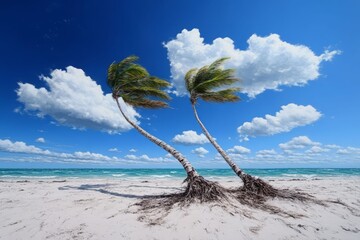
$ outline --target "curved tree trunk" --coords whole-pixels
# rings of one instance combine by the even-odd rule
[[[236,165],[221,147],[210,134],[201,121],[199,117],[196,109],[195,104],[192,103],[192,106],[196,119],[201,127],[206,136],[211,143],[232,169],[243,181],[246,176],[246,174]]]
[[[161,140],[150,134],[143,129],[128,118],[123,111],[118,100],[118,98],[116,98],[117,105],[121,113],[128,123],[131,125],[141,134],[157,145],[165,150],[169,153],[176,159],[179,161],[185,170],[187,174],[188,178],[190,178],[199,177],[199,175],[195,169],[191,164],[182,154],[172,147]]]
[[[256,178],[242,171],[231,159],[210,134],[205,127],[199,118],[198,114],[197,113],[196,108],[194,103],[192,103],[192,105],[194,112],[196,118],[206,136],[209,140],[214,146],[220,154],[232,169],[241,179],[243,181],[243,185],[242,190],[249,192],[258,194],[266,196],[273,196],[271,197],[279,196],[279,191],[271,186],[271,185],[259,178]],[[242,195],[239,196],[242,197]]]

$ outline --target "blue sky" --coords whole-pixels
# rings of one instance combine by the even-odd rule
[[[121,167],[130,168],[153,167],[181,167],[178,163],[159,148],[129,127],[119,113],[109,95],[110,90],[106,85],[106,73],[108,65],[132,54],[139,55],[141,64],[151,73],[172,83],[170,109],[149,110],[126,108],[130,117],[139,122],[144,129],[169,143],[184,154],[197,167],[228,167],[201,134],[201,130],[194,118],[189,101],[183,90],[183,74],[191,68],[203,66],[220,57],[232,57],[224,66],[236,69],[236,74],[241,80],[241,102],[221,104],[199,102],[198,112],[205,125],[219,143],[241,167],[250,168],[285,167],[360,167],[360,138],[359,85],[358,81],[360,32],[356,29],[356,23],[360,22],[360,3],[356,1],[220,1],[108,1],[35,1],[1,1],[0,6],[0,68],[1,72],[0,167]]]

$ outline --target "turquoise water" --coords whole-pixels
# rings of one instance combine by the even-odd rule
[[[138,177],[161,178],[185,178],[185,172],[181,169],[0,169],[0,179],[19,178],[23,179],[40,178],[48,179],[69,178],[125,178]],[[360,176],[360,168],[318,168],[314,169],[306,168],[283,168],[281,169],[245,169],[246,172],[256,176],[268,178],[310,178],[333,177],[341,177]],[[198,169],[198,172],[205,177],[231,177],[235,176],[231,169]]]

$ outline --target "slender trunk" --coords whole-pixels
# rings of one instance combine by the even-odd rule
[[[199,176],[199,175],[195,169],[191,164],[182,154],[172,147],[161,140],[150,134],[143,129],[128,118],[123,111],[118,100],[118,98],[116,98],[117,105],[121,113],[128,123],[131,125],[141,134],[157,145],[165,150],[181,163],[187,174],[191,178]]]
[[[206,136],[211,143],[232,169],[244,182],[246,175],[231,159],[221,147],[210,134],[201,121],[199,117],[194,103],[192,103],[192,106],[196,119],[201,127]]]

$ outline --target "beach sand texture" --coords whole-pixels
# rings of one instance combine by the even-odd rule
[[[336,178],[326,178],[318,180],[275,180],[270,183],[279,188],[298,188],[317,197],[317,199],[337,201],[339,199],[347,205],[329,202],[326,206],[309,203],[305,203],[275,199],[269,200],[269,204],[276,206],[286,211],[303,215],[299,218],[288,217],[270,213],[239,204],[229,206],[225,209],[217,204],[193,204],[188,207],[176,207],[166,214],[160,211],[156,211],[149,213],[139,212],[136,204],[142,196],[155,194],[176,192],[181,190],[181,179],[156,179],[152,178],[136,179],[77,179],[62,181],[54,181],[50,179],[40,181],[32,179],[27,181],[5,180],[0,181],[0,239],[8,240],[17,239],[128,239],[192,239],[196,240],[207,239],[328,239],[356,240],[360,239],[360,177],[351,177],[346,179]],[[241,184],[236,178],[223,178],[218,181],[225,187],[235,187]]]

